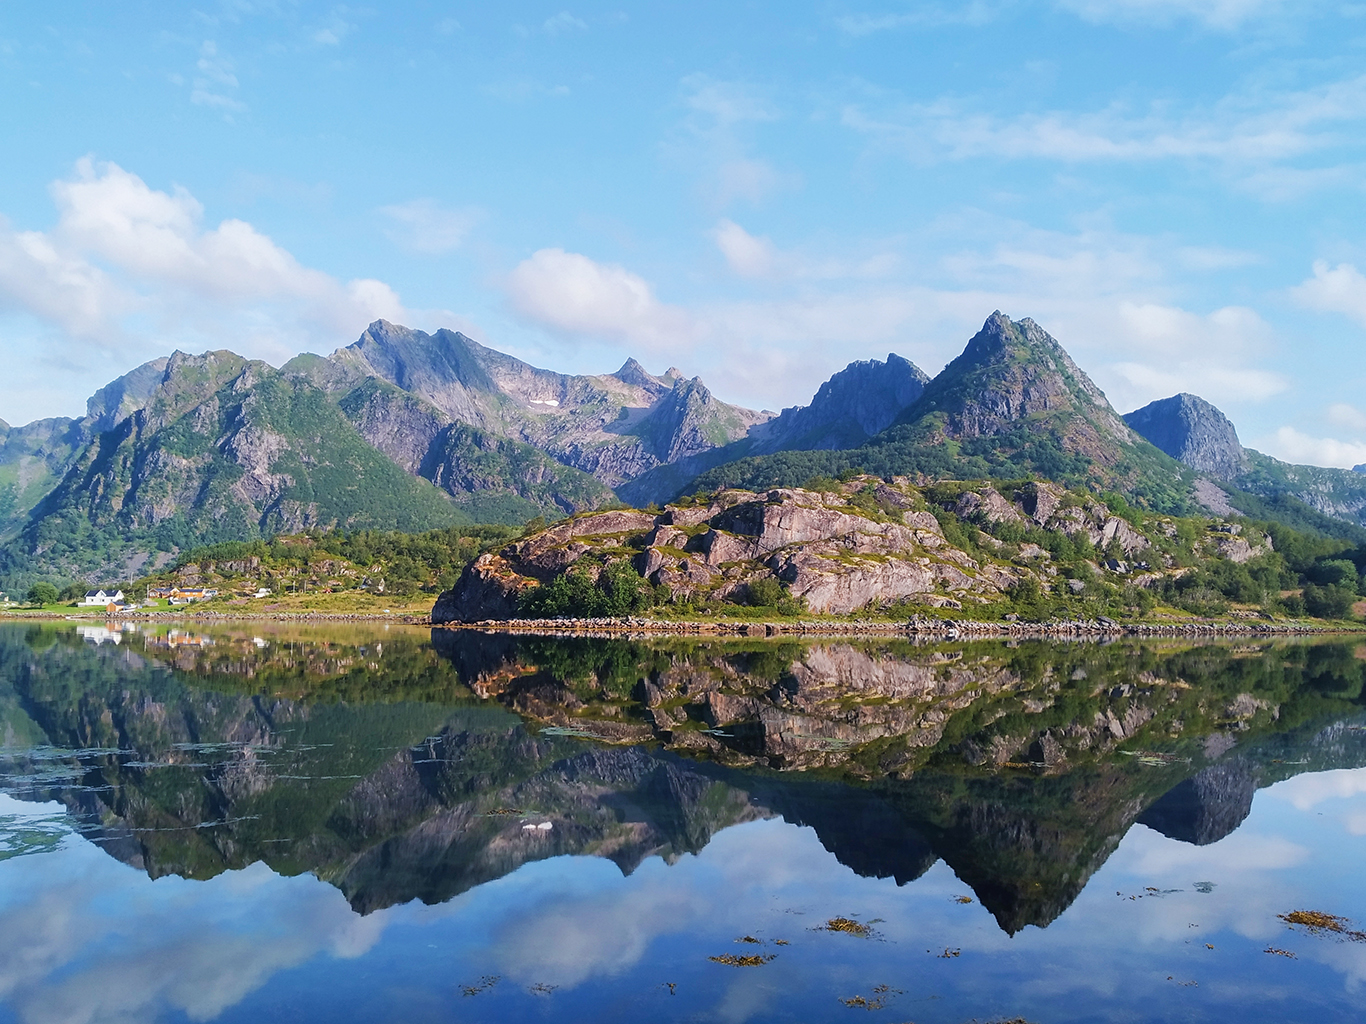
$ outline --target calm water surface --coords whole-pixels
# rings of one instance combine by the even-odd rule
[[[1366,1018],[1366,712],[1362,691],[1366,651],[1359,643],[974,645],[717,643],[519,640],[394,629],[139,631],[110,627],[0,627],[0,1020],[39,1024],[146,1021],[917,1021],[1354,1021]],[[1288,924],[1282,916],[1309,910],[1335,915],[1326,930]]]

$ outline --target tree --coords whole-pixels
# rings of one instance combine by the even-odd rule
[[[27,599],[30,604],[37,605],[55,604],[58,600],[59,594],[57,589],[51,582],[41,581],[28,588]]]

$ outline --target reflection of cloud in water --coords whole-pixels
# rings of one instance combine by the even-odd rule
[[[169,877],[154,881],[81,842],[61,852],[62,870],[54,871],[50,857],[27,857],[8,862],[0,912],[0,933],[12,939],[0,946],[0,994],[27,1024],[81,1024],[85,1022],[146,1020],[171,1007],[198,1021],[213,1019],[280,971],[324,952],[340,958],[361,956],[376,943],[385,924],[381,917],[361,918],[353,913],[340,892],[310,876],[283,878],[261,864],[201,882]]]
[[[496,970],[522,983],[546,982],[570,988],[595,977],[614,977],[632,968],[660,936],[716,928],[739,933],[755,930],[755,904],[768,916],[772,893],[789,887],[810,892],[808,887],[831,884],[832,876],[857,877],[825,851],[810,828],[795,829],[779,821],[753,823],[720,831],[699,855],[686,855],[670,866],[657,857],[645,861],[629,878],[605,877],[603,887],[565,897],[561,890],[547,888],[539,900],[521,905],[495,928],[492,950]],[[552,861],[541,865],[528,865],[516,875],[531,875],[560,869]]]
[[[1266,792],[1266,796],[1288,802],[1298,810],[1311,810],[1326,801],[1349,798],[1366,792],[1366,769],[1341,769],[1299,775],[1270,787]]]
[[[1158,834],[1142,826],[1136,826],[1131,833],[1133,842],[1127,844],[1130,860],[1124,865],[1131,871],[1144,874],[1161,874],[1176,871],[1208,871],[1216,869],[1228,873],[1285,869],[1299,865],[1311,856],[1310,850],[1280,836],[1262,835],[1242,829],[1215,843],[1199,846],[1158,838]]]

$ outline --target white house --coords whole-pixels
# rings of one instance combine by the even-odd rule
[[[123,590],[107,590],[102,588],[88,591],[81,602],[81,606],[105,607],[110,604],[123,604],[125,600]]]

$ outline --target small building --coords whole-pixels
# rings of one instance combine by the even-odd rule
[[[125,595],[121,589],[113,589],[99,588],[101,589],[88,590],[81,602],[81,606],[96,607],[106,607],[112,604],[116,605],[124,603]]]

